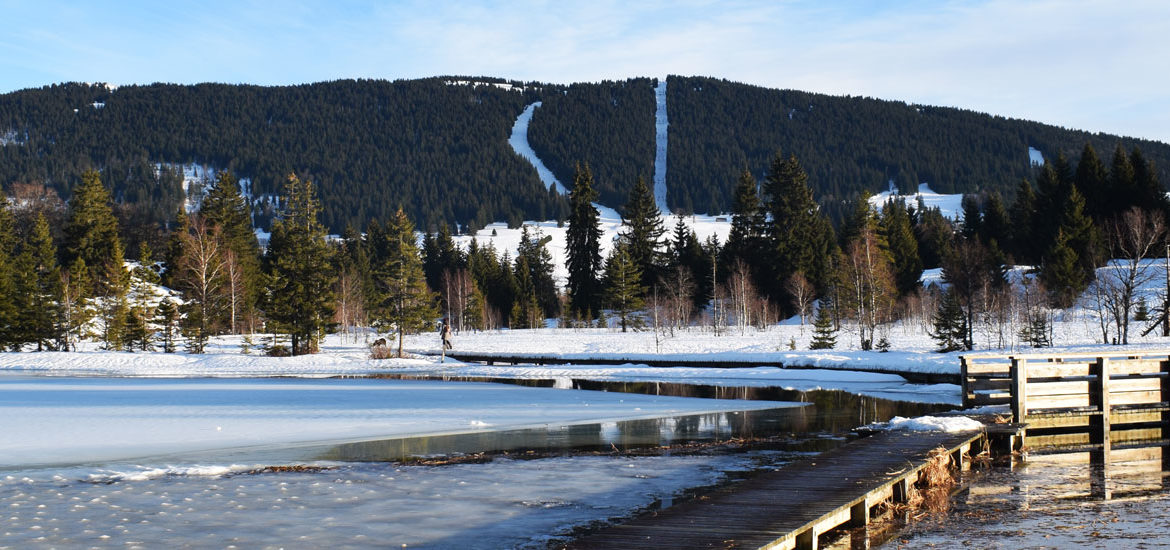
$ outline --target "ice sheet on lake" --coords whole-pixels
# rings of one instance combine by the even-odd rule
[[[437,381],[251,379],[246,380],[5,378],[0,378],[0,417],[5,419],[4,437],[0,442],[0,468],[36,464],[87,463],[241,447],[429,435],[650,418],[724,411],[768,409],[787,405],[775,402],[715,400]]]

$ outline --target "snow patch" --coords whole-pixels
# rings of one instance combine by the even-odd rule
[[[943,216],[949,219],[962,221],[962,194],[939,194],[930,189],[929,184],[925,183],[920,184],[916,193],[901,195],[891,181],[890,190],[870,196],[870,204],[879,209],[889,201],[900,198],[905,200],[908,206],[917,207],[920,203],[927,208],[939,208]]]
[[[912,418],[900,417],[896,416],[886,423],[871,425],[870,426],[878,429],[923,432],[946,432],[950,433],[977,430],[982,428],[983,424],[969,417],[963,416],[950,416],[946,417],[936,416],[927,416]]]
[[[1030,164],[1034,166],[1042,166],[1045,164],[1045,160],[1041,151],[1030,146],[1028,148],[1028,153]]]

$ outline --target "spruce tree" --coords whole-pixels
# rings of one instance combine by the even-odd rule
[[[1051,302],[1055,307],[1062,308],[1070,307],[1081,293],[1088,287],[1088,282],[1078,264],[1078,257],[1062,230],[1058,230],[1055,240],[1046,253],[1040,267],[1039,277],[1045,288],[1049,289],[1049,295]]]
[[[598,195],[593,186],[593,175],[587,163],[584,167],[578,164],[575,169],[574,184],[569,196],[570,210],[566,235],[566,265],[568,272],[567,291],[569,296],[571,312],[579,318],[590,318],[596,313],[600,287],[598,277],[601,266],[600,243],[601,233],[598,210],[592,204]]]
[[[229,317],[224,324],[229,327],[229,331],[235,333],[243,329],[239,320],[251,317],[262,290],[259,244],[252,225],[251,210],[245,197],[241,194],[237,178],[231,172],[220,172],[201,205],[199,214],[216,230],[219,237],[232,259],[232,269],[239,270],[235,280],[237,298],[234,305],[221,314]]]
[[[832,312],[832,308],[826,299],[821,302],[818,308],[814,322],[813,338],[809,348],[813,350],[826,349],[833,349],[836,344],[836,332],[833,321]]]
[[[1016,195],[1010,211],[1011,227],[1010,235],[1011,241],[1007,248],[1017,261],[1029,265],[1034,265],[1038,264],[1043,249],[1037,241],[1035,229],[1036,205],[1036,197],[1031,183],[1025,179],[1017,187]]]
[[[551,318],[558,317],[560,313],[560,299],[557,292],[554,276],[554,263],[547,246],[552,236],[542,235],[538,228],[531,232],[526,225],[522,230],[517,256],[517,261],[523,258],[526,264],[529,276],[532,282],[535,297],[542,312],[543,318]]]
[[[336,275],[332,272],[330,256],[332,249],[325,240],[325,230],[318,219],[320,208],[313,184],[290,174],[285,188],[280,217],[273,222],[271,236],[265,259],[268,284],[263,302],[266,315],[280,331],[290,335],[293,355],[316,352],[321,337],[332,322],[334,305],[333,290]]]
[[[623,333],[630,328],[637,330],[644,326],[643,311],[645,307],[644,296],[647,288],[641,284],[641,273],[639,267],[633,260],[626,243],[618,243],[607,259],[605,269],[606,297],[613,314],[618,320]]]
[[[509,327],[515,329],[527,329],[538,328],[542,325],[543,314],[537,299],[536,289],[526,255],[518,255],[515,261],[514,275],[516,283],[516,293],[510,317]]]
[[[415,243],[414,226],[401,208],[386,225],[382,244],[378,247],[384,254],[374,258],[374,275],[376,286],[376,302],[372,317],[376,326],[395,329],[398,341],[397,356],[402,358],[404,335],[418,332],[435,321],[437,314],[434,306],[436,298],[427,286],[419,251]]]
[[[62,303],[61,274],[57,258],[57,250],[53,242],[49,225],[45,217],[38,213],[27,247],[35,273],[35,286],[31,296],[30,329],[37,346],[37,351],[58,349],[62,345],[64,338]]]
[[[909,294],[919,287],[919,283],[923,270],[922,263],[918,250],[918,243],[914,236],[910,221],[910,217],[903,200],[894,200],[886,203],[883,208],[880,223],[881,232],[886,240],[893,263],[895,283],[899,295],[904,296]]]
[[[9,209],[7,198],[0,192],[0,349],[9,348],[17,344],[19,337],[18,307],[15,298],[17,296],[15,282],[15,260],[14,253],[15,235],[12,215]]]
[[[771,243],[773,280],[765,292],[779,303],[790,304],[791,300],[784,290],[784,284],[793,273],[800,272],[811,280],[819,280],[825,275],[818,270],[817,255],[817,245],[824,237],[819,233],[823,226],[819,221],[820,214],[808,182],[808,176],[794,155],[785,160],[778,151],[772,161],[765,183],[766,193],[768,197],[767,208],[772,217],[769,227],[769,236]]]
[[[110,195],[96,171],[87,171],[82,176],[82,183],[75,189],[69,204],[69,208],[64,228],[65,246],[63,250],[66,264],[70,264],[80,257],[91,270],[94,295],[105,298],[117,294],[117,287],[122,284],[124,250],[119,240],[117,222],[112,212]]]
[[[653,195],[643,178],[639,177],[629,195],[622,222],[624,228],[620,237],[627,245],[627,251],[631,259],[641,272],[643,287],[648,288],[658,279],[663,270],[664,256],[661,250],[661,240],[666,231]]]
[[[175,305],[169,298],[163,298],[156,309],[156,314],[155,318],[156,322],[159,326],[164,353],[175,353],[175,332],[179,314],[178,308]]]
[[[968,339],[968,332],[967,317],[964,311],[957,293],[948,291],[944,296],[932,319],[932,327],[931,336],[939,345],[938,352],[948,352],[972,349],[972,343]]]
[[[1090,143],[1086,143],[1083,150],[1075,172],[1075,184],[1078,190],[1086,200],[1087,214],[1097,221],[1104,221],[1110,215],[1109,208],[1113,193],[1110,187],[1110,183],[1106,169],[1093,147]]]

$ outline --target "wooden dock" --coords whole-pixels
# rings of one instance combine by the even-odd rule
[[[1029,446],[1094,445],[1108,447],[1112,442],[1160,439],[1170,434],[1170,350],[1085,354],[1025,354],[1009,356],[969,355],[961,358],[961,376],[964,408],[1000,404],[1010,405],[1014,422],[1027,424],[1026,440]]]
[[[415,349],[411,353],[435,356],[443,355],[462,362],[474,362],[492,365],[497,363],[515,365],[529,364],[536,365],[576,364],[581,365],[613,365],[636,364],[659,368],[682,367],[723,368],[740,368],[773,367],[808,370],[842,370],[899,375],[911,382],[935,384],[942,383],[959,384],[959,375],[943,373],[912,373],[874,367],[829,368],[797,363],[787,363],[777,360],[724,360],[717,357],[699,360],[688,357],[673,357],[668,354],[623,356],[610,354],[596,354],[558,353],[534,354],[449,351],[444,354],[440,351]]]
[[[983,432],[947,433],[923,433],[887,432],[859,439],[816,457],[756,476],[707,496],[644,515],[577,540],[565,547],[573,549],[657,548],[685,549],[724,548],[817,549],[820,535],[840,526],[859,527],[867,525],[876,506],[888,500],[905,502],[932,449],[943,447],[961,467],[973,445],[979,449],[987,442]]]

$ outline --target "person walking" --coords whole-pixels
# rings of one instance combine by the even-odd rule
[[[441,332],[442,344],[444,351],[453,349],[451,328],[446,318],[444,318],[442,324]]]

